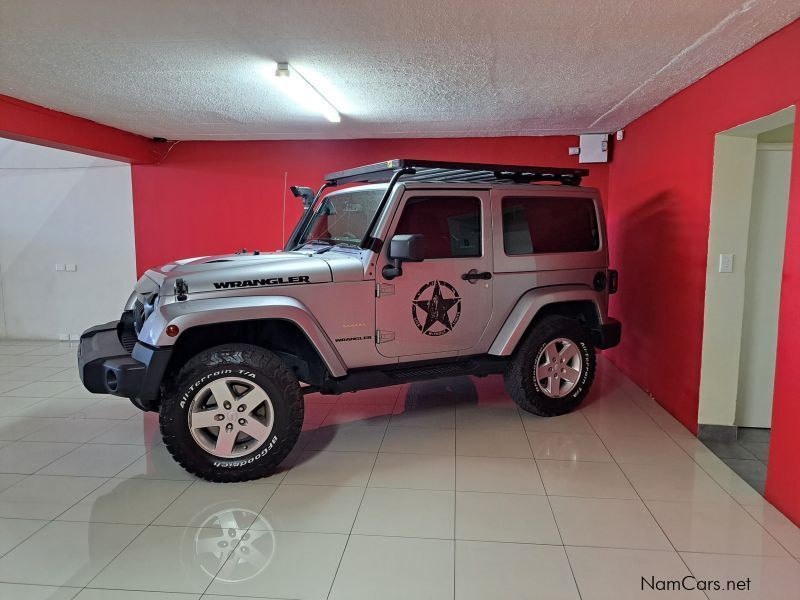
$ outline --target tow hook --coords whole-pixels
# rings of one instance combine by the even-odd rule
[[[176,299],[179,301],[183,301],[187,300],[189,291],[188,286],[182,278],[178,278],[175,283],[175,289]]]

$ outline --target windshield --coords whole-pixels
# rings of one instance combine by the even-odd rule
[[[385,189],[372,189],[364,190],[354,189],[328,196],[322,201],[311,220],[305,233],[299,241],[300,245],[316,241],[337,244],[341,243],[359,245],[363,239],[384,195]]]

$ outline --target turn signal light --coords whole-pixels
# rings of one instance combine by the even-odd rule
[[[179,333],[179,329],[176,325],[172,324],[173,325],[168,325],[166,329],[166,334],[171,337],[176,337]]]

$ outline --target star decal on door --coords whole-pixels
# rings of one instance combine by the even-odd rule
[[[451,332],[460,318],[461,308],[461,298],[457,290],[448,282],[441,280],[434,280],[421,287],[412,301],[412,316],[417,327],[423,334],[431,336],[439,336]]]

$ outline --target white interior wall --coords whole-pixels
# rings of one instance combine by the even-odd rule
[[[772,407],[780,296],[791,172],[791,144],[763,144],[759,143],[756,155],[751,214],[749,228],[745,294],[736,414],[736,425],[744,427],[771,427]]]
[[[748,242],[750,231],[750,216],[753,198],[756,159],[759,135],[782,128],[794,121],[795,107],[790,107],[720,133],[716,136],[715,143],[704,316],[704,323],[698,422],[702,424],[729,425],[737,424],[737,399],[739,392],[739,378],[747,283]],[[722,253],[734,254],[733,273],[719,273],[719,258]],[[771,229],[768,234],[785,240],[785,223],[782,230]],[[774,365],[770,372],[762,374],[766,378],[774,379]]]
[[[76,335],[91,325],[118,318],[135,280],[135,255],[130,165],[118,162],[9,140],[0,139],[0,337],[27,339],[56,339],[62,334]],[[75,272],[56,271],[57,265],[76,265]]]

